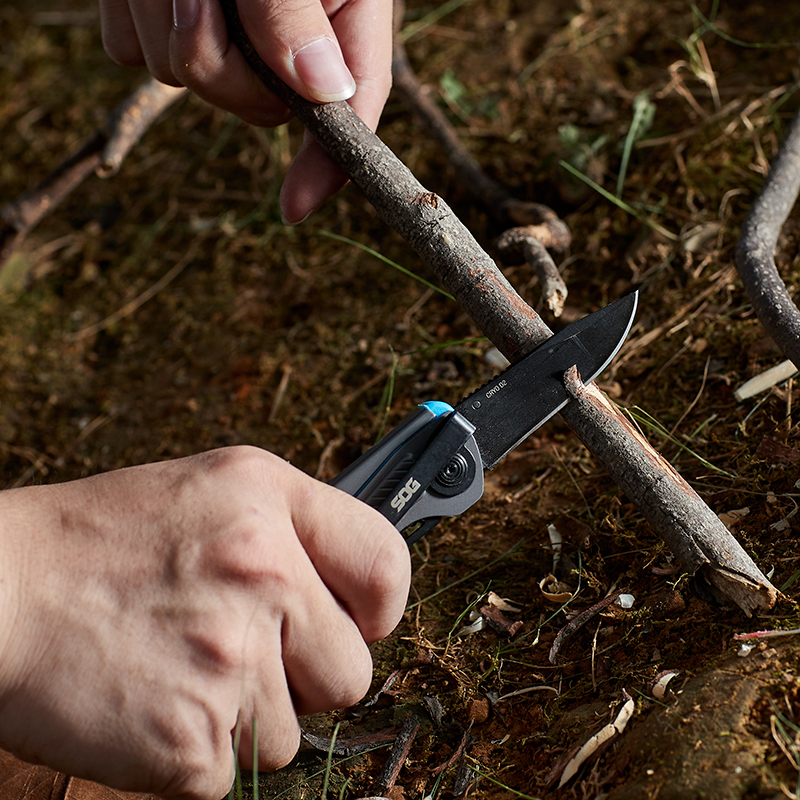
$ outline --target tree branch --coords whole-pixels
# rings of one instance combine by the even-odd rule
[[[259,77],[289,107],[368,198],[384,221],[402,234],[495,345],[513,362],[552,336],[550,329],[513,289],[495,265],[440,197],[427,191],[389,149],[361,121],[345,102],[318,106],[303,99],[286,87],[258,56],[243,29],[234,0],[221,0],[230,35]],[[726,598],[737,603],[747,614],[772,607],[778,593],[710,509],[594,386],[584,388],[575,375],[565,379],[575,398],[561,414],[636,505],[658,534],[669,544],[685,572],[701,575]]]
[[[762,325],[788,359],[800,366],[800,313],[780,276],[774,260],[774,255],[780,231],[796,200],[800,189],[800,112],[796,117],[768,175],[761,193],[753,205],[746,219],[736,248],[735,261],[746,292]]]
[[[560,255],[566,253],[571,242],[571,234],[566,224],[547,205],[517,200],[502,186],[488,176],[479,163],[466,149],[446,116],[422,88],[409,61],[401,36],[395,35],[392,70],[394,88],[437,140],[454,169],[460,184],[472,197],[475,202],[505,230],[498,241],[499,252],[529,266],[539,278],[544,301],[556,317],[561,315],[568,290],[548,250]],[[405,3],[401,0],[395,0],[396,29]]]
[[[4,264],[32,229],[93,172],[105,178],[115,174],[128,153],[159,115],[185,93],[185,89],[169,86],[151,79],[139,87],[110,114],[104,127],[95,132],[85,143],[66,159],[39,185],[16,200],[5,205],[0,212],[3,223],[0,227],[0,285]]]

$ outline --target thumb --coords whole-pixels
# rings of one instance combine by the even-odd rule
[[[265,63],[290,87],[308,100],[323,103],[349,99],[355,92],[356,83],[345,62],[337,37],[319,0],[238,0],[238,9],[245,31]]]

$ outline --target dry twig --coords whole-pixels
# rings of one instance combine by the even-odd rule
[[[791,297],[776,267],[774,255],[781,228],[796,201],[800,187],[800,113],[795,119],[768,175],[761,193],[755,202],[744,224],[736,250],[736,264],[746,292],[762,325],[788,359],[795,364],[800,364],[800,312]]]
[[[104,127],[95,132],[84,144],[64,161],[40,184],[14,201],[6,204],[0,213],[3,223],[0,227],[0,279],[5,264],[31,230],[93,172],[105,178],[115,174],[129,152],[160,114],[181,97],[187,90],[163,84],[151,78],[139,87],[110,114]]]

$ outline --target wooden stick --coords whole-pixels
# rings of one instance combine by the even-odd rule
[[[513,362],[548,339],[553,332],[514,290],[491,259],[439,196],[426,190],[388,147],[359,119],[346,102],[316,105],[295,94],[265,65],[245,33],[234,0],[221,0],[231,37],[261,80],[287,105],[371,202],[382,219],[400,233],[439,277],[489,339]],[[778,593],[716,516],[668,464],[593,385],[584,390],[578,376],[567,379],[575,398],[561,415],[633,501],[657,533],[669,544],[685,573],[702,576],[724,599],[735,601],[747,614],[771,608]]]

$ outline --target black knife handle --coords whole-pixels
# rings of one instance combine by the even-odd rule
[[[421,406],[382,440],[358,459],[333,480],[332,484],[377,509],[405,535],[409,544],[417,540],[443,517],[458,515],[480,499],[483,492],[483,471],[479,453],[473,436],[474,426],[445,403],[431,402]]]

